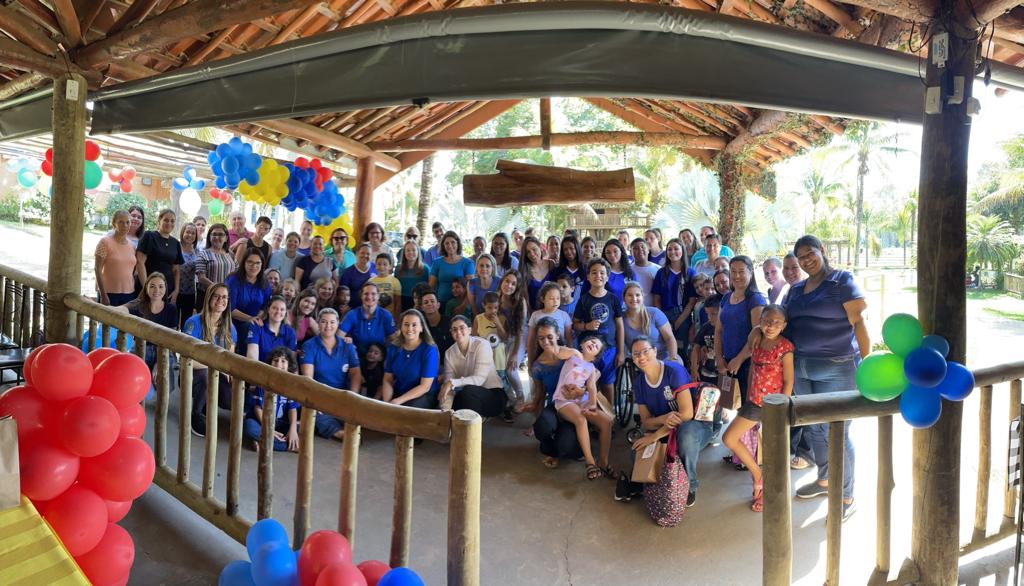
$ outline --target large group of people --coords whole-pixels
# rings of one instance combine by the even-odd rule
[[[768,257],[756,267],[751,257],[734,254],[710,225],[672,236],[655,227],[633,237],[625,230],[603,243],[570,229],[545,238],[534,229],[472,237],[470,254],[459,234],[433,222],[434,245],[426,246],[415,227],[406,229],[404,246],[394,252],[385,244],[383,226],[371,222],[356,239],[337,228],[326,243],[306,221],[298,233],[275,229],[269,217],[259,217],[250,232],[241,213],[232,213],[228,226],[197,217],[179,227],[173,211],[161,210],[154,231],[143,231],[144,211],[136,208],[113,213],[111,231],[97,244],[95,268],[99,301],[259,361],[309,377],[328,386],[399,405],[429,409],[472,409],[485,418],[500,417],[509,422],[529,412],[545,467],[555,468],[565,459],[585,461],[585,478],[617,478],[616,499],[627,500],[637,492],[625,473],[615,473],[609,461],[612,421],[609,407],[617,376],[632,376],[643,436],[634,448],[674,436],[690,483],[688,507],[697,502],[699,454],[732,421],[722,440],[752,479],[751,509],[761,511],[763,478],[745,435],[758,424],[763,396],[775,393],[815,394],[853,389],[856,365],[871,349],[864,321],[865,299],[850,273],[831,267],[820,239],[804,235],[784,258]],[[819,479],[796,490],[797,497],[810,498],[827,494],[828,426],[814,425],[793,430],[792,467],[817,466]],[[229,404],[229,380],[210,381],[199,364],[193,379],[192,433],[205,435],[207,401]],[[296,450],[298,404],[278,397],[275,449]],[[251,390],[244,436],[255,448],[264,407],[261,389]],[[854,448],[846,435],[845,517],[853,512]],[[342,439],[344,422],[323,413],[315,419],[318,436]],[[702,390],[709,386],[719,388],[722,399],[711,415],[699,415]]]

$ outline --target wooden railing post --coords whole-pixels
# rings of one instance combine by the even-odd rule
[[[218,420],[220,375],[218,371],[208,368],[207,373],[206,424],[203,478],[202,493],[205,498],[212,498],[214,494],[216,471],[216,460],[218,437]]]
[[[482,419],[474,411],[460,410],[451,414],[452,433],[449,471],[447,554],[447,585],[452,586],[476,586],[480,584],[480,522],[480,486]]]
[[[177,481],[182,484],[188,481],[189,477],[191,457],[191,421],[193,406],[192,390],[193,376],[193,359],[182,356],[179,366],[180,370],[179,381],[179,423]]]
[[[227,470],[226,509],[229,516],[237,515],[239,508],[242,439],[243,435],[244,407],[244,392],[245,384],[243,380],[237,376],[232,378],[231,387],[231,402]],[[216,438],[213,438],[213,443],[216,444]]]
[[[790,457],[790,412],[791,398],[772,393],[764,398],[762,419],[764,463],[763,488],[764,492],[763,529],[763,552],[762,557],[764,586],[790,586],[792,573],[792,511],[789,463]]]
[[[845,450],[845,421],[832,421],[829,425],[828,467],[828,509],[826,525],[827,538],[826,557],[826,586],[838,586],[840,578],[841,538],[842,533],[844,468]]]
[[[409,557],[409,545],[411,537],[411,528],[413,485],[413,437],[395,437],[395,475],[393,517],[390,556],[389,560],[392,567],[407,566]]]
[[[891,504],[892,492],[895,487],[893,465],[893,416],[882,416],[877,419],[878,431],[878,473],[876,498],[877,502],[876,521],[876,574],[887,575],[890,569],[891,557]]]
[[[157,467],[165,466],[167,459],[167,421],[170,396],[169,353],[166,348],[160,347],[157,351],[157,361],[156,368],[157,372],[156,387],[156,408],[154,426],[154,451]],[[179,425],[185,426],[189,421],[185,416],[179,416]]]
[[[300,444],[296,477],[296,493],[294,509],[293,549],[299,549],[304,541],[309,529],[313,471],[314,432],[316,410],[304,407],[301,411],[300,428]]]
[[[993,388],[990,384],[980,388],[979,418],[978,467],[976,495],[976,506],[974,524],[973,540],[985,537],[987,528],[987,524],[992,457],[991,453],[992,433],[992,400]]]
[[[273,456],[275,439],[277,395],[268,389],[264,389],[261,425],[261,434],[259,440],[260,449],[258,457],[257,476],[258,501],[257,506],[257,519],[261,520],[272,516],[273,487]]]
[[[84,186],[86,102],[87,86],[85,79],[77,73],[69,73],[54,80],[52,114],[53,142],[53,177],[51,201],[51,219],[47,287],[47,301],[46,342],[69,342],[75,331],[74,313],[62,302],[67,293],[81,293],[82,243],[84,231]]]
[[[354,546],[355,530],[355,522],[359,448],[361,439],[361,426],[352,424],[346,424],[344,433],[343,456],[341,474],[341,484],[339,510],[338,531],[347,538],[350,544]]]

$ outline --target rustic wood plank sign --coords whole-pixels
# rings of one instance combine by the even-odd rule
[[[496,164],[497,174],[479,175],[464,175],[463,180],[464,204],[491,207],[501,207],[554,204],[566,205],[596,202],[635,202],[635,183],[632,168],[607,171],[584,171],[575,169],[537,165],[500,160]]]

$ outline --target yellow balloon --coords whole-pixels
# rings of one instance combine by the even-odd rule
[[[279,165],[275,160],[264,158],[260,167],[257,172],[260,178],[259,182],[254,186],[243,180],[239,186],[239,191],[248,199],[257,203],[277,205],[288,193],[287,182],[290,176],[290,172],[287,167]]]

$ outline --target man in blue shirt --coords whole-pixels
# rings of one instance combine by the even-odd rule
[[[423,254],[423,263],[428,267],[432,265],[433,261],[444,256],[444,252],[441,249],[442,242],[445,232],[444,225],[440,222],[434,222],[432,225],[432,232],[436,241],[436,245],[426,250]]]
[[[705,241],[708,236],[716,233],[712,226],[702,226],[700,232],[700,238],[701,248],[696,252],[690,260],[690,266],[693,267],[699,262],[707,259],[707,254],[704,248]],[[719,256],[727,258],[731,258],[735,255],[732,249],[727,244],[721,244]]]

